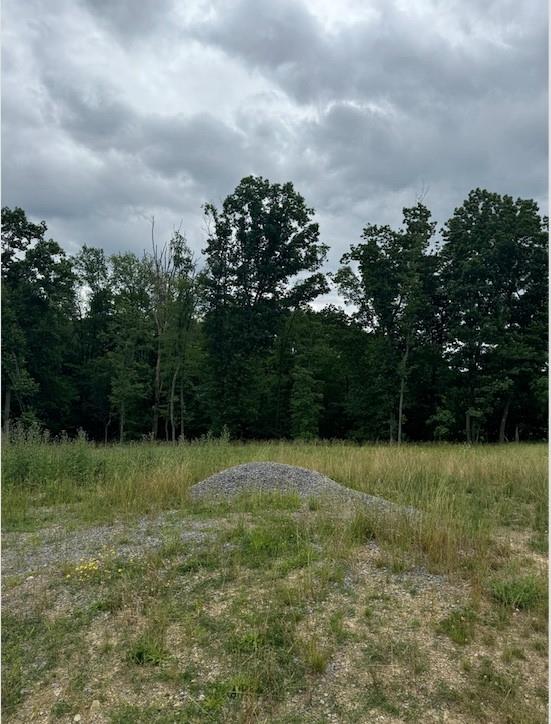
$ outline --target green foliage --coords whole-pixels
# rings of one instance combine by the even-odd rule
[[[250,435],[258,429],[268,392],[261,383],[268,371],[266,366],[278,335],[285,326],[289,311],[312,300],[328,288],[322,274],[313,274],[298,282],[290,284],[295,275],[317,271],[325,256],[326,247],[319,243],[319,226],[312,221],[313,210],[307,207],[303,197],[295,191],[292,184],[273,184],[264,178],[251,176],[243,179],[233,193],[224,200],[221,211],[209,203],[204,208],[211,230],[205,251],[207,266],[205,279],[206,301],[205,332],[211,368],[210,395],[212,413],[215,429],[226,422],[235,436]],[[276,391],[281,392],[281,365],[275,379]]]
[[[291,433],[294,438],[306,440],[317,438],[319,431],[319,420],[321,408],[322,394],[316,389],[317,385],[312,373],[308,368],[297,363],[292,374],[292,388],[290,405],[291,413]]]
[[[141,258],[129,252],[107,256],[102,249],[85,246],[71,259],[55,241],[46,237],[46,222],[32,223],[21,208],[2,209],[2,316],[3,429],[42,426],[56,436],[65,431],[73,438],[81,427],[93,440],[106,442],[150,439],[172,441],[218,437],[225,428],[232,439],[350,439],[358,441],[435,440],[478,442],[545,438],[547,429],[547,225],[534,202],[475,189],[443,226],[441,246],[432,244],[436,225],[424,204],[404,209],[401,229],[366,223],[360,243],[351,245],[335,275],[320,272],[328,248],[320,240],[314,212],[290,183],[272,183],[261,177],[245,177],[219,207],[205,205],[208,232],[203,271],[179,230],[166,242],[154,244]],[[346,311],[330,306],[315,311],[310,304],[329,289],[328,278],[353,308]]]
[[[484,440],[484,431],[493,428],[501,442],[505,440],[511,410],[516,412],[518,425],[526,416],[518,411],[519,396],[525,400],[522,406],[526,411],[535,404],[530,384],[546,368],[547,352],[543,337],[547,324],[547,234],[535,202],[503,196],[476,188],[462,206],[457,208],[443,229],[442,268],[442,283],[445,290],[448,321],[446,335],[450,350],[449,359],[454,373],[456,414],[464,415],[466,442]]]

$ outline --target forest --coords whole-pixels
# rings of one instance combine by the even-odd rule
[[[174,442],[208,436],[236,439],[339,439],[392,442],[445,440],[472,443],[545,439],[547,435],[547,350],[548,292],[547,221],[534,201],[474,189],[440,229],[423,202],[404,209],[401,228],[366,223],[333,273],[322,269],[327,254],[313,210],[290,183],[276,184],[256,175],[244,178],[220,206],[204,205],[207,239],[201,257],[193,254],[181,229],[166,240],[157,240],[153,222],[151,247],[140,256],[128,251],[107,255],[103,249],[85,244],[75,256],[68,256],[58,241],[48,238],[46,222],[32,223],[22,208],[2,208],[2,426],[7,437],[31,426],[57,436],[81,434],[101,443],[149,439]],[[342,307],[311,304],[332,289],[347,303]]]

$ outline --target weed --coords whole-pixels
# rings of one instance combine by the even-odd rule
[[[463,645],[472,641],[474,637],[475,631],[476,613],[470,608],[463,608],[452,612],[438,623],[436,628],[437,632],[448,636],[455,643]]]
[[[61,718],[74,712],[74,708],[72,704],[62,699],[54,703],[52,707],[51,712],[52,717],[56,718]]]
[[[508,664],[515,660],[525,660],[526,658],[524,651],[520,647],[516,646],[508,646],[504,648],[502,654],[502,658],[503,662]]]
[[[489,587],[490,593],[494,600],[503,605],[509,608],[518,609],[531,609],[537,606],[541,603],[545,596],[545,588],[544,583],[541,578],[533,575],[526,575],[494,580]]]
[[[531,538],[529,544],[531,549],[536,552],[545,555],[548,553],[548,535],[546,531],[539,530]]]
[[[476,672],[476,679],[479,686],[484,689],[488,689],[501,696],[511,696],[515,694],[517,686],[517,681],[511,676],[503,672],[498,671],[492,661],[489,657],[483,657],[480,662]]]
[[[338,643],[341,643],[349,637],[350,635],[344,626],[343,621],[344,617],[344,613],[341,611],[337,611],[330,616],[329,623],[329,628],[333,636]]]
[[[302,656],[308,669],[314,673],[320,674],[325,671],[331,655],[329,649],[320,643],[318,639],[314,637],[311,637],[301,643]]]
[[[142,635],[129,647],[127,654],[128,661],[140,665],[152,664],[156,666],[161,664],[166,657],[166,653],[162,639],[153,633],[149,632]]]

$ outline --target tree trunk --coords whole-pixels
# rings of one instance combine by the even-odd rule
[[[154,440],[157,439],[158,431],[160,400],[161,365],[161,352],[160,339],[159,337],[157,352],[157,356],[155,370],[154,400],[153,422],[152,431]]]
[[[124,402],[122,402],[121,405],[120,410],[119,433],[119,442],[122,444],[124,441],[124,436],[125,414],[125,409]]]
[[[517,444],[520,440],[519,432],[519,428],[518,423],[515,427],[515,441]]]
[[[466,440],[469,445],[471,442],[471,419],[470,412],[471,411],[467,410],[466,415]]]
[[[108,430],[111,423],[112,417],[111,413],[110,413],[106,425],[105,423],[104,432],[104,443],[107,444],[108,440]]]
[[[389,420],[389,442],[392,444],[394,441],[394,415],[391,413]]]
[[[169,414],[170,418],[171,430],[172,442],[175,443],[176,441],[175,408],[175,397],[177,377],[178,377],[180,366],[180,362],[179,362],[175,369],[172,377],[171,386],[169,405]]]
[[[279,438],[281,435],[281,394],[283,371],[283,366],[285,353],[288,341],[291,333],[296,310],[293,310],[290,315],[284,326],[283,332],[280,339],[278,361],[277,385],[276,400],[275,430]]]
[[[184,403],[183,380],[183,374],[180,380],[180,437],[184,440]]]
[[[507,400],[502,414],[500,422],[499,435],[499,442],[504,444],[505,440],[506,425],[512,396],[511,394]]]
[[[402,376],[400,384],[399,408],[398,415],[397,445],[401,445],[402,435],[402,422],[403,406],[403,402],[405,382],[405,378],[406,377]]]
[[[11,390],[8,385],[5,392],[4,409],[4,433],[6,438],[6,442],[8,441],[9,433],[10,422],[11,406]]]
[[[403,404],[406,375],[406,368],[409,352],[409,340],[406,344],[406,348],[402,360],[401,364],[399,408],[398,419],[398,427],[397,442],[400,446],[402,439],[402,428]]]

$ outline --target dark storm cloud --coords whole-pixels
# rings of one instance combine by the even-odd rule
[[[45,218],[60,241],[74,247],[83,242],[139,250],[148,243],[148,218],[155,213],[162,234],[182,220],[196,251],[203,245],[201,206],[207,199],[219,203],[247,173],[258,173],[276,181],[291,180],[318,213],[324,240],[332,245],[331,266],[367,222],[400,223],[402,205],[413,204],[421,194],[441,223],[475,185],[545,201],[547,165],[547,116],[546,9],[541,0],[518,4],[508,0],[448,2],[343,2],[340,16],[329,1],[247,0],[216,2],[68,0],[18,2],[4,2],[3,95],[3,203],[23,206],[32,217]]]

